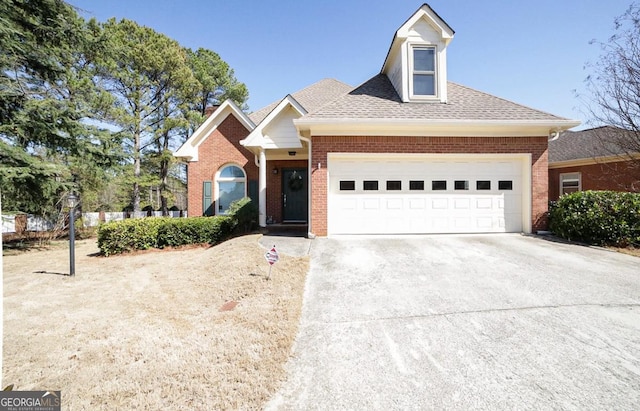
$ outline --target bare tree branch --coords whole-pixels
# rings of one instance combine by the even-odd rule
[[[611,132],[611,128],[602,128],[605,132],[599,133],[600,146],[613,155],[620,156],[622,160],[627,160],[638,165],[631,168],[638,173],[637,177],[640,181],[640,102],[640,5],[633,2],[624,14],[615,19],[615,33],[606,41],[593,41],[592,43],[600,46],[602,53],[597,61],[586,66],[593,72],[585,79],[587,95],[579,96],[585,104],[586,110],[590,118],[589,123],[594,127],[607,125],[619,128],[621,132]]]

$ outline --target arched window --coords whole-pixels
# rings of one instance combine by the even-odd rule
[[[235,165],[225,165],[219,171],[216,180],[218,197],[216,214],[226,214],[231,203],[246,196],[246,176],[243,169]]]

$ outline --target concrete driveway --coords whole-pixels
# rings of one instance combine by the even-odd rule
[[[351,409],[355,410],[424,409],[638,409],[640,402],[640,258],[592,248],[511,234],[499,235],[379,237],[342,237],[312,241],[310,268],[300,328],[285,384],[268,404],[266,409]]]

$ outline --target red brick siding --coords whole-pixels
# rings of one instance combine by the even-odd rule
[[[215,185],[215,174],[224,164],[233,163],[239,165],[244,169],[248,180],[258,180],[258,169],[255,165],[253,154],[240,145],[239,141],[247,137],[250,132],[233,115],[229,115],[201,144],[198,149],[198,161],[189,163],[187,171],[188,179],[188,215],[193,216],[203,215],[202,202],[202,187],[204,181],[212,181]]]
[[[202,143],[198,149],[198,161],[188,163],[188,212],[190,216],[199,216],[203,214],[202,205],[202,187],[204,181],[211,181],[215,186],[215,175],[222,166],[231,163],[239,165],[245,170],[248,180],[255,180],[257,185],[259,177],[259,170],[255,163],[254,154],[239,144],[240,140],[245,139],[250,132],[233,115],[229,115]],[[282,168],[307,168],[307,160],[281,160],[267,162],[267,216],[272,216],[276,222],[282,222]],[[273,167],[278,169],[278,174],[273,174]]]
[[[532,231],[546,229],[547,225],[546,213],[548,209],[548,164],[547,137],[418,137],[374,137],[314,136],[312,140],[312,193],[311,204],[312,219],[310,231],[319,236],[327,236],[327,153],[454,153],[532,153]]]
[[[560,174],[579,172],[581,173],[581,184],[582,190],[598,190],[629,191],[636,192],[640,191],[639,171],[631,162],[616,162],[559,168],[549,169],[549,199],[554,201],[558,199],[560,195]]]

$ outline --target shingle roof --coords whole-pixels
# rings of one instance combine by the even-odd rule
[[[323,105],[352,90],[352,86],[334,79],[327,78],[319,81],[303,89],[291,94],[299,104],[304,107],[307,112],[311,112],[320,109]],[[281,100],[279,100],[248,115],[254,123],[258,124],[279,104]]]
[[[605,126],[585,130],[561,132],[558,138],[549,142],[549,163],[564,161],[621,155],[626,153],[619,143],[620,139],[625,137],[625,133],[633,133],[622,129],[610,126]]]
[[[523,120],[560,121],[568,119],[537,110],[482,92],[452,82],[448,82],[448,103],[403,103],[395,89],[385,74],[378,74],[358,87],[316,110],[307,114],[304,118],[315,119],[401,119],[444,120]]]

